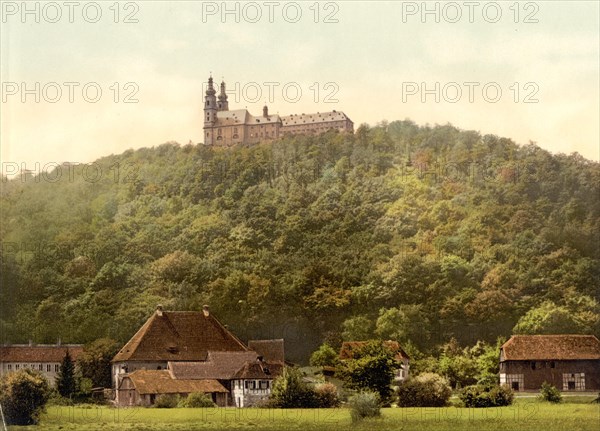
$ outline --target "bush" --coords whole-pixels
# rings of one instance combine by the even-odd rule
[[[473,385],[463,389],[460,394],[460,399],[466,407],[482,408],[487,407],[494,407],[507,406],[512,404],[514,397],[513,391],[507,386],[501,386],[497,385],[491,386]]]
[[[179,407],[190,408],[204,408],[215,407],[215,404],[210,396],[204,393],[200,392],[194,392],[196,393],[191,393],[185,398],[181,399],[178,405]]]
[[[277,377],[274,381],[269,403],[272,407],[281,408],[314,408],[317,404],[317,397],[315,391],[302,380],[302,373],[296,368],[285,367],[281,376]]]
[[[514,393],[512,389],[506,385],[494,385],[489,392],[489,396],[495,406],[507,406],[512,405],[514,398]]]
[[[50,396],[51,391],[47,379],[40,373],[27,369],[22,370],[4,375],[0,381],[0,402],[7,423],[13,425],[34,425],[38,423],[39,417],[43,410]]]
[[[366,418],[380,417],[381,413],[380,408],[380,399],[378,393],[374,392],[361,392],[350,398],[349,403],[351,410],[351,417],[353,422],[356,422]]]
[[[159,408],[174,408],[178,406],[179,401],[179,397],[175,395],[167,394],[160,394],[156,399],[154,405],[154,407]]]
[[[562,400],[562,396],[560,391],[554,386],[546,382],[544,382],[541,387],[539,399],[553,403],[560,403]]]
[[[413,378],[409,379],[401,384],[398,389],[398,405],[404,407],[441,407],[447,404],[452,392],[447,380],[439,375],[434,373],[425,373]]]
[[[315,386],[314,391],[316,396],[316,400],[317,404],[316,407],[321,408],[330,408],[339,407],[340,403],[336,386],[331,383],[323,383]]]
[[[325,343],[318,347],[320,348],[311,354],[310,361],[310,365],[315,367],[324,366],[330,366],[334,367],[338,365],[338,354],[329,344]]]

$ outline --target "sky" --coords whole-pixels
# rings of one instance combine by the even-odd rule
[[[281,1],[247,2],[173,1],[39,2],[2,1],[0,43],[2,98],[0,117],[0,152],[3,174],[10,175],[17,167],[41,171],[61,162],[84,163],[132,148],[149,147],[172,141],[199,144],[202,140],[202,108],[208,75],[227,82],[230,109],[245,108],[258,115],[266,102],[270,112],[282,114],[344,111],[356,124],[410,119],[420,125],[446,124],[512,139],[521,145],[532,141],[554,153],[578,153],[591,160],[599,161],[600,52],[599,1],[466,2]]]

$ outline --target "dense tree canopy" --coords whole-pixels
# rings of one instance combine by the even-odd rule
[[[216,315],[242,338],[283,337],[292,360],[307,362],[309,353],[327,339],[399,338],[426,352],[454,337],[463,345],[510,335],[515,325],[518,332],[577,331],[599,334],[600,264],[600,165],[576,155],[553,155],[532,144],[518,146],[509,139],[458,129],[450,125],[420,127],[407,120],[360,128],[354,136],[331,132],[315,137],[286,137],[272,143],[228,149],[170,143],[106,157],[88,166],[60,165],[54,172],[16,178],[2,182],[0,323],[2,342],[57,341],[86,343],[105,336],[123,343],[137,330],[159,302],[169,309],[199,310],[207,302]]]

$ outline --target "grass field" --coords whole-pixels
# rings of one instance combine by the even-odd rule
[[[481,431],[492,430],[555,431],[600,430],[600,404],[591,404],[591,397],[578,397],[558,405],[552,405],[525,398],[517,400],[513,406],[500,408],[474,409],[452,407],[442,408],[383,408],[381,418],[352,424],[348,409],[313,409],[299,410],[218,408],[212,409],[169,409],[135,408],[119,409],[104,407],[50,407],[39,426],[23,427],[9,427],[10,430],[37,431],[79,430],[84,431],[107,430],[185,431],[200,430],[324,430],[413,430],[418,431],[441,430],[466,430]]]

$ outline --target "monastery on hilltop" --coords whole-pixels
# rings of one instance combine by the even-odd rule
[[[227,96],[225,90],[225,82],[221,82],[219,95],[217,97],[212,77],[209,77],[205,98],[204,111],[204,144],[226,147],[236,145],[247,145],[269,140],[274,140],[286,134],[311,134],[316,135],[334,128],[342,132],[353,133],[353,123],[343,112],[337,111],[309,114],[294,114],[281,117],[277,114],[269,114],[267,105],[263,107],[262,116],[253,116],[245,109],[229,110]]]

